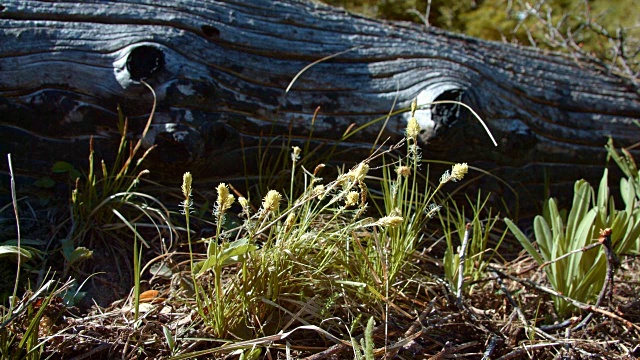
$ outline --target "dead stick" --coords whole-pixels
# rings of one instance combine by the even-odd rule
[[[543,269],[546,266],[556,262],[578,252],[584,252],[594,248],[598,246],[603,245],[599,242],[597,242],[586,246],[569,252],[561,256],[543,263],[539,267],[539,269]]]
[[[557,339],[534,325],[530,325],[524,313],[515,301],[506,287],[498,273],[494,271],[494,275],[502,291],[509,302],[513,308],[514,308],[519,319],[522,323],[524,328],[528,331],[533,330],[538,334],[547,339],[557,341]]]
[[[496,268],[489,266],[489,270],[496,272],[502,276],[518,282],[524,285],[529,286],[538,290],[563,299],[564,300],[583,310],[591,312],[597,312],[624,323],[628,327],[632,327],[640,331],[640,326],[633,323],[621,317],[616,314],[601,308],[578,301],[564,295],[552,289],[547,288],[527,279],[521,279],[503,272]]]
[[[463,301],[462,297],[463,297],[462,289],[464,284],[464,275],[466,255],[466,250],[469,240],[471,227],[471,223],[467,223],[465,227],[465,231],[459,254],[458,280],[457,285],[456,303],[459,309],[462,309]]]
[[[430,360],[438,360],[447,358],[452,355],[453,355],[457,352],[480,344],[480,342],[476,341],[473,341],[466,343],[456,346],[449,346],[445,345],[445,348],[430,358]]]

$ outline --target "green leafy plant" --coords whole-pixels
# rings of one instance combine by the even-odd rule
[[[640,204],[640,172],[630,151],[624,148],[621,148],[619,153],[614,145],[612,137],[611,139],[610,137],[605,147],[608,153],[608,158],[613,160],[621,170],[625,176],[620,179],[620,191],[627,211],[631,211]],[[640,241],[636,241],[634,246],[631,247],[630,251],[636,254],[640,254]],[[640,123],[636,122],[636,123],[640,128]]]
[[[435,204],[437,194],[447,183],[461,180],[469,170],[466,164],[457,164],[443,174],[436,186],[430,186],[421,172],[421,155],[417,140],[420,128],[414,115],[417,106],[414,102],[405,140],[385,151],[373,155],[338,175],[335,180],[324,184],[317,174],[323,167],[318,165],[312,174],[297,163],[305,151],[294,145],[291,149],[291,167],[286,202],[280,191],[268,190],[257,211],[245,197],[238,196],[243,222],[233,229],[225,229],[225,218],[236,202],[227,185],[219,184],[216,189],[217,197],[213,211],[215,223],[215,236],[193,241],[189,227],[192,205],[192,179],[189,173],[184,174],[182,211],[186,220],[193,288],[199,316],[217,338],[225,338],[232,334],[237,337],[265,336],[272,332],[274,324],[270,323],[276,312],[282,312],[307,325],[306,321],[289,312],[290,305],[310,302],[309,294],[336,300],[327,306],[344,306],[346,302],[374,304],[389,311],[392,284],[408,266],[418,244],[423,226],[441,208]],[[381,192],[375,202],[380,214],[378,218],[368,216],[368,200],[373,197],[366,182],[375,179],[369,175],[370,163],[377,157],[384,157],[405,146],[408,155],[382,167]],[[195,243],[205,243],[207,251],[202,256],[194,253]],[[313,316],[320,317],[321,308]],[[304,186],[294,185],[300,180]],[[363,353],[371,356],[369,349]],[[366,348],[373,346],[370,340]]]
[[[364,334],[363,338],[360,339],[360,344],[357,343],[356,339],[352,339],[352,344],[354,351],[354,359],[359,360],[374,360],[374,348],[375,344],[373,340],[373,330],[375,321],[373,317],[370,317],[367,323]]]
[[[558,209],[556,200],[552,198],[546,201],[543,214],[534,218],[534,232],[537,245],[537,249],[520,229],[510,219],[504,219],[508,226],[525,249],[539,265],[545,264],[544,270],[551,285],[555,290],[573,299],[587,303],[594,303],[605,279],[606,269],[606,258],[604,252],[599,249],[584,251],[580,250],[598,239],[599,232],[606,228],[612,229],[611,240],[616,254],[626,253],[635,248],[640,231],[640,209],[634,207],[636,192],[632,182],[627,181],[628,185],[621,194],[626,206],[623,210],[616,210],[613,198],[609,194],[608,171],[605,170],[597,193],[584,179],[575,182],[573,203],[568,215]],[[567,317],[579,310],[562,298],[554,297],[554,309],[560,317]],[[557,259],[572,251],[576,253],[558,260]]]

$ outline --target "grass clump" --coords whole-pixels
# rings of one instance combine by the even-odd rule
[[[90,141],[88,161],[88,171],[84,176],[75,178],[75,186],[71,193],[70,210],[70,229],[66,238],[62,239],[60,248],[64,260],[63,279],[69,274],[87,278],[93,273],[115,272],[117,276],[109,278],[119,290],[125,291],[121,286],[137,279],[139,275],[141,257],[137,257],[132,264],[129,253],[134,250],[134,241],[130,240],[132,233],[137,242],[135,250],[138,255],[142,254],[144,249],[161,248],[165,251],[172,246],[175,229],[171,221],[170,212],[159,199],[147,193],[137,190],[142,180],[150,172],[141,166],[154,147],[143,150],[143,141],[151,125],[155,110],[155,93],[146,83],[154,97],[154,104],[141,136],[137,141],[129,140],[129,121],[120,110],[118,128],[120,139],[115,159],[110,167],[105,161],[96,159],[93,137]],[[160,240],[154,244],[149,241],[153,238]],[[80,174],[71,168],[69,174]],[[168,246],[164,240],[169,237]],[[114,301],[107,297],[105,301]]]
[[[291,192],[286,197],[274,189],[267,191],[257,211],[252,206],[250,200],[240,195],[237,200],[225,183],[216,186],[217,199],[213,211],[216,235],[194,241],[187,231],[195,303],[199,317],[217,339],[227,339],[233,336],[244,340],[289,330],[292,325],[307,326],[321,323],[328,314],[337,314],[336,309],[355,307],[361,309],[339,321],[354,326],[365,313],[372,319],[388,313],[394,287],[410,261],[420,241],[420,233],[428,219],[434,216],[441,207],[434,203],[435,194],[448,182],[461,180],[469,168],[464,164],[457,164],[442,176],[438,185],[433,189],[420,178],[420,150],[417,143],[418,125],[413,116],[404,140],[390,149],[376,154],[337,176],[336,180],[326,183],[318,176],[322,166],[312,173],[297,167],[296,160],[301,154],[301,148],[292,147],[291,183],[285,186]],[[382,167],[380,216],[372,216],[368,205],[372,195],[367,185],[372,161],[378,157],[385,157],[406,144],[407,156]],[[192,178],[188,172],[184,177],[182,210],[188,229],[192,203],[191,196]],[[238,228],[224,229],[225,217],[233,207],[240,210],[243,221]],[[294,196],[295,173],[301,169],[303,173],[304,188],[299,196]],[[365,338],[362,356],[370,359],[373,344],[370,336]],[[196,255],[195,244],[204,244],[207,254]],[[333,299],[323,306],[318,299]]]
[[[483,199],[479,191],[475,202],[467,197],[467,201],[473,215],[469,219],[465,214],[465,207],[460,208],[455,203],[445,209],[444,213],[440,217],[446,243],[446,247],[443,260],[445,278],[453,292],[457,293],[463,290],[458,288],[461,277],[468,280],[467,283],[473,283],[479,281],[485,276],[487,267],[492,261],[507,233],[503,232],[492,249],[489,245],[494,227],[499,220],[499,214],[494,215],[491,208],[487,208],[488,196]],[[469,236],[465,244],[465,235]]]

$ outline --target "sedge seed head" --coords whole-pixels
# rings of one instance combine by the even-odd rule
[[[186,172],[183,176],[182,191],[184,199],[180,204],[181,210],[181,214],[185,215],[193,212],[192,207],[193,209],[193,200],[191,199],[192,187],[192,176],[190,172]]]
[[[430,203],[432,204],[429,204],[426,214],[427,218],[431,218],[436,215],[435,214],[439,212],[441,208],[441,206],[434,203]]]
[[[412,116],[409,120],[407,125],[406,132],[406,137],[409,139],[416,139],[419,134],[421,130],[421,127],[418,122],[415,116]]]
[[[274,190],[269,190],[265,197],[264,196],[263,205],[263,210],[266,212],[273,212],[278,210],[282,196],[278,191]]]
[[[300,159],[301,148],[297,146],[293,146],[292,149],[291,158],[293,162],[295,162]]]
[[[183,176],[183,181],[181,189],[185,199],[187,200],[190,198],[192,191],[192,174],[189,172],[185,172]]]
[[[390,216],[386,216],[379,219],[376,223],[376,225],[383,227],[397,227],[401,225],[403,221],[403,217],[394,215]]]
[[[287,231],[290,229],[291,229],[295,222],[296,216],[294,212],[290,212],[285,221],[284,224]]]
[[[396,168],[396,172],[397,174],[406,178],[410,176],[411,174],[411,168],[408,166],[400,166]]]
[[[321,197],[321,199],[324,195],[325,191],[325,186],[321,184],[315,186],[312,191],[313,196]]]
[[[363,182],[366,175],[369,170],[369,165],[365,163],[359,163],[357,167],[350,171],[347,175],[348,176],[349,180]]]
[[[453,166],[451,173],[451,180],[454,181],[458,181],[463,179],[465,175],[468,171],[468,167],[467,163],[458,163]]]
[[[360,196],[358,192],[356,191],[351,191],[346,195],[345,200],[345,207],[348,207],[355,206],[358,202],[360,198]]]
[[[217,213],[221,215],[229,209],[235,200],[235,198],[229,191],[228,187],[225,183],[221,183],[216,187],[218,198],[217,196],[216,207]]]
[[[446,170],[440,178],[439,182],[442,184],[447,183],[450,179],[451,181],[451,174],[449,170]]]

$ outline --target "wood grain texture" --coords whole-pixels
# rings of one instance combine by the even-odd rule
[[[313,125],[313,139],[318,143],[333,143],[352,124],[363,124],[386,115],[391,109],[407,107],[414,98],[430,100],[456,99],[470,105],[486,122],[499,143],[494,147],[476,120],[464,109],[442,104],[420,112],[424,158],[468,162],[494,172],[516,186],[522,182],[535,195],[547,179],[556,184],[570,184],[579,177],[598,179],[605,161],[604,142],[612,135],[619,146],[629,146],[640,139],[640,132],[632,120],[640,120],[640,94],[627,80],[608,74],[602,66],[532,49],[474,39],[412,24],[386,23],[357,16],[323,5],[299,0],[203,1],[158,1],[144,0],[80,2],[0,0],[0,111],[1,153],[12,152],[17,169],[30,174],[47,174],[53,161],[62,160],[84,162],[89,137],[95,135],[100,153],[109,158],[117,138],[117,105],[132,120],[132,138],[139,134],[153,101],[148,90],[136,80],[143,76],[158,94],[158,109],[147,144],[159,144],[150,165],[156,179],[181,178],[180,171],[189,170],[201,178],[216,179],[243,175],[242,152],[257,147],[261,138],[275,139],[290,134],[303,141],[310,133],[313,112],[320,106],[319,116]],[[381,129],[382,120],[356,134],[341,145],[349,161],[365,155]],[[402,138],[408,113],[391,116],[381,138]],[[304,71],[286,95],[285,90],[297,73],[314,61],[340,53]]]

